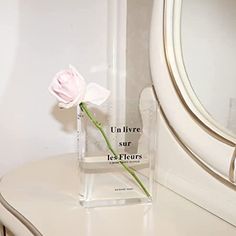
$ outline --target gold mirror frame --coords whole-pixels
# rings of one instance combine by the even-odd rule
[[[197,123],[203,128],[212,136],[226,144],[233,147],[236,147],[236,139],[232,133],[228,130],[221,126],[216,120],[212,118],[202,105],[193,89],[187,72],[186,67],[183,56],[182,41],[181,33],[182,11],[183,0],[173,0],[173,17],[172,21],[173,25],[173,43],[177,67],[179,68],[179,72],[182,70],[181,76],[184,87],[191,101],[199,112],[194,112],[187,103],[178,86],[175,79],[174,75],[171,76],[172,82],[179,97],[183,105],[188,112]],[[229,179],[231,182],[235,182],[235,170],[236,152],[236,148],[235,149],[232,158],[229,171]],[[165,37],[166,33],[167,34],[166,30],[165,23],[167,19],[163,19],[163,25],[164,33],[163,31],[165,49],[166,61],[168,61],[168,52]],[[164,15],[166,15],[167,7],[166,2],[169,0],[164,0]],[[207,125],[200,116],[201,113],[210,124]],[[169,69],[170,67],[170,71],[172,71],[170,62],[168,64]]]
[[[168,0],[164,0],[164,14],[165,16],[163,21],[164,25],[163,30],[166,60],[168,65],[169,70],[171,74],[171,79],[175,89],[183,105],[187,111],[198,124],[203,128],[211,135],[222,142],[228,145],[232,146],[236,146],[236,140],[231,133],[226,130],[215,121],[208,113],[202,105],[195,93],[191,85],[184,61],[182,49],[181,30],[182,4],[183,0],[173,0],[172,28],[173,48],[175,60],[175,63],[181,78],[181,81],[177,82],[176,77],[173,72],[173,66],[169,59],[170,58],[168,49],[167,40],[168,31],[166,23],[169,19],[167,19],[167,4]]]
[[[184,84],[182,81],[176,79],[176,73],[180,72],[179,64],[176,61],[176,54],[175,47],[173,46],[175,42],[172,34],[174,26],[180,26],[180,21],[176,20],[176,13],[180,17],[181,9],[181,0],[163,0],[163,13],[162,26],[163,50],[165,62],[167,66],[168,73],[175,92],[184,109],[198,126],[210,135],[212,138],[217,140],[223,144],[225,144],[225,147],[230,147],[232,151],[235,150],[236,144],[236,140],[232,137],[224,132],[212,122],[212,118],[204,116],[201,112],[202,108],[197,108],[192,100],[189,96],[189,90],[186,89],[189,85]],[[186,144],[182,137],[179,135],[174,126],[168,119],[169,117],[165,113],[165,108],[164,110],[160,104],[161,108],[161,113],[168,126],[170,130],[184,150],[191,156],[193,160],[197,163],[210,174],[229,187],[236,190],[235,181],[235,168],[236,150],[230,158],[231,162],[228,171],[228,179],[213,169],[207,164],[205,163],[199,155],[194,152],[188,144]],[[153,53],[151,46],[151,54]],[[157,88],[155,84],[154,82],[154,87]],[[181,42],[180,38],[178,42]],[[175,66],[177,68],[172,68]],[[184,63],[183,66],[184,69]]]

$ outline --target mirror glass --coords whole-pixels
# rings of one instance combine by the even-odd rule
[[[200,102],[205,109],[222,128],[222,125],[227,132],[236,137],[236,49],[236,0],[182,0],[181,27],[181,31],[182,53],[186,71],[193,89]]]

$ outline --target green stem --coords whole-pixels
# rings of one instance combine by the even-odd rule
[[[88,109],[85,103],[81,102],[80,105],[80,107],[86,114],[92,122],[98,129],[102,135],[107,145],[107,146],[112,153],[115,157],[119,158],[119,157],[118,153],[116,153],[106,135],[104,131],[100,122],[99,123]],[[149,193],[143,184],[137,176],[134,170],[132,169],[123,162],[119,160],[119,162],[128,173],[134,178],[141,188],[145,193],[147,197],[150,197],[150,195]]]

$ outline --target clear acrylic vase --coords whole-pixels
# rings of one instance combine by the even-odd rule
[[[119,120],[112,118],[108,109],[88,105],[88,108],[96,119],[102,123],[102,127],[112,149],[115,150],[116,154],[112,153],[103,136],[87,116],[85,112],[78,106],[78,131],[80,182],[80,202],[83,207],[93,207],[117,205],[135,204],[140,203],[151,203],[152,199],[152,190],[155,152],[156,147],[155,143],[156,109],[156,103],[145,96],[140,96],[141,101],[135,101],[133,108],[138,106],[140,115],[141,123],[134,122],[135,119],[128,119],[127,112],[123,113],[123,118]],[[122,107],[120,100],[118,104]],[[100,109],[104,110],[101,113]]]

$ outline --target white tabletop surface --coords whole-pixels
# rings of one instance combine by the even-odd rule
[[[158,184],[155,185],[156,195],[155,199],[152,205],[135,205],[119,207],[106,207],[90,209],[86,209],[80,206],[78,202],[79,183],[78,179],[78,167],[75,155],[71,154],[54,157],[40,161],[33,162],[15,170],[3,177],[0,186],[0,192],[5,200],[28,220],[35,227],[45,236],[104,236],[108,235],[117,236],[190,236],[200,235],[203,236],[224,236],[236,236],[236,228],[213,215],[164,187]],[[6,217],[8,211],[0,211],[0,222],[1,218],[13,232],[17,232],[17,225],[10,216]],[[26,236],[26,232],[18,235]]]

